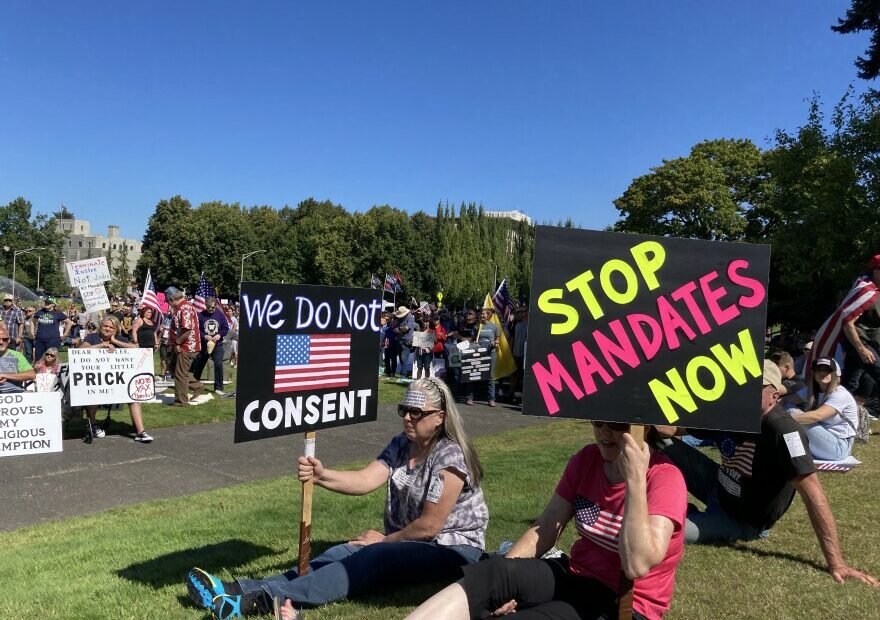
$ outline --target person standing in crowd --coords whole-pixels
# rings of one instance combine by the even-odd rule
[[[0,308],[0,320],[6,327],[10,337],[9,348],[21,351],[23,347],[25,317],[23,311],[14,304],[14,297],[10,294],[4,294],[3,299],[2,308]]]
[[[87,335],[80,347],[85,348],[100,348],[105,349],[112,353],[118,348],[136,348],[136,345],[130,342],[121,333],[121,326],[116,316],[107,316],[101,322],[98,332]],[[131,419],[135,430],[134,440],[141,443],[149,443],[154,440],[145,430],[142,418],[142,407],[140,402],[131,402],[129,406]],[[96,420],[97,405],[87,405],[86,410],[93,437],[100,438],[105,437],[105,431],[97,425]]]
[[[49,297],[44,300],[44,308],[35,312],[36,330],[35,348],[34,355],[36,359],[41,358],[47,349],[51,347],[60,349],[63,339],[67,338],[73,325],[65,313],[58,311],[56,307],[56,299]]]
[[[808,448],[808,438],[802,427],[778,405],[782,378],[779,369],[771,360],[764,360],[760,434],[690,430],[696,437],[713,439],[721,453],[721,464],[677,439],[667,440],[663,451],[682,471],[689,492],[706,505],[705,511],[689,504],[685,529],[685,542],[707,544],[767,538],[770,529],[791,505],[795,492],[802,498],[827,564],[827,570],[839,584],[850,577],[880,588],[880,582],[872,576],[848,566],[841,553],[837,527]],[[688,433],[686,429],[657,425],[657,430],[666,437]]]
[[[840,384],[840,368],[833,358],[819,358],[813,362],[811,379],[807,399],[809,407],[806,411],[794,413],[793,418],[802,425],[809,439],[809,449],[814,458],[836,461],[844,459],[851,454],[858,424],[858,406],[852,394]]]
[[[382,313],[380,332],[380,347],[383,355],[384,371],[385,376],[390,377],[395,377],[397,369],[397,360],[399,353],[397,343],[397,334],[395,330],[396,325],[389,313]]]
[[[224,340],[229,330],[229,324],[223,311],[217,307],[217,299],[208,295],[205,299],[205,309],[198,313],[199,328],[201,336],[201,349],[193,364],[193,376],[201,382],[201,376],[209,358],[213,361],[214,373],[213,371],[214,393],[218,396],[223,396],[223,374]]]
[[[435,338],[433,350],[433,363],[437,360],[443,360],[443,365],[436,375],[445,377],[445,344],[448,337],[448,333],[441,323],[438,316],[432,316],[429,322],[431,331],[433,331]]]
[[[511,381],[511,398],[514,403],[516,402],[515,394],[522,386],[524,367],[524,357],[525,353],[528,329],[528,306],[521,306],[514,311],[514,323],[512,327],[512,336],[513,340],[512,351],[512,356],[516,366],[516,370]]]
[[[110,308],[106,311],[104,316],[108,316],[112,315],[121,323],[123,319],[123,314],[121,310],[119,301],[115,298],[110,300]]]
[[[475,332],[476,346],[488,348],[490,358],[490,366],[488,381],[472,382],[466,384],[467,405],[473,405],[474,387],[486,385],[487,389],[488,407],[495,407],[496,383],[494,376],[494,372],[496,361],[496,352],[500,339],[500,328],[491,320],[493,312],[492,308],[483,308],[481,312],[481,323]]]
[[[196,310],[180,290],[173,286],[166,289],[165,294],[172,307],[172,318],[170,328],[170,335],[172,344],[175,392],[174,406],[184,407],[201,395],[204,390],[203,384],[194,377],[191,371],[192,364],[201,349],[201,338],[199,328],[199,322]]]
[[[171,317],[170,313],[160,315],[161,325],[159,331],[159,347],[160,373],[166,381],[171,379],[171,363],[173,354],[172,349],[170,328],[171,326]]]
[[[417,378],[429,378],[431,375],[431,367],[433,359],[433,345],[428,346],[414,346],[414,352],[416,361],[417,373]],[[420,318],[416,323],[418,331],[424,334],[432,334],[429,321],[425,318]]]
[[[0,323],[0,393],[14,393],[23,391],[22,382],[35,380],[35,373],[31,365],[22,353],[10,348],[11,336],[4,323]]]
[[[120,320],[121,330],[121,334],[130,341],[133,340],[133,328],[134,318],[132,315],[131,306],[127,303],[120,308],[122,316]]]
[[[230,367],[235,368],[237,363],[238,355],[239,322],[234,309],[231,305],[224,307],[224,309],[227,321],[229,325],[229,331],[227,334],[230,344]]]
[[[415,330],[415,320],[413,315],[407,307],[401,305],[394,314],[397,321],[396,333],[397,333],[400,350],[400,375],[404,377],[410,377],[412,373],[413,363],[413,352],[412,341]]]
[[[132,325],[133,344],[139,348],[158,349],[157,332],[157,327],[153,318],[155,310],[151,307],[143,307],[138,311],[138,316]]]
[[[34,353],[36,333],[36,326],[34,318],[35,310],[32,306],[24,309],[23,351],[23,354],[29,363],[34,362]]]

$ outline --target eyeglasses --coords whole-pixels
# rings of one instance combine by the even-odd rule
[[[434,410],[424,411],[405,406],[406,405],[398,405],[397,411],[399,416],[403,419],[408,413],[412,422],[416,422],[425,417],[443,410]]]
[[[592,421],[594,428],[598,429],[606,425],[610,430],[618,432],[624,432],[630,430],[630,423],[617,423],[598,421]]]

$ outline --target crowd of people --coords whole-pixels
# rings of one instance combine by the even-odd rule
[[[508,334],[516,371],[504,379],[507,401],[517,403],[517,393],[521,385],[528,324],[528,308],[524,306],[515,308],[506,321],[502,316],[493,322],[494,308],[468,309],[452,313],[445,307],[437,308],[426,303],[418,304],[413,303],[411,307],[399,306],[396,311],[383,313],[380,320],[380,360],[385,377],[423,378],[436,377],[443,379],[449,386],[454,396],[472,406],[476,395],[484,396],[489,407],[495,407],[498,394],[497,383],[494,375],[502,328]],[[460,358],[462,353],[475,348],[486,348],[489,359],[489,378],[479,381],[469,381],[462,376]],[[413,343],[418,333],[427,334],[427,338]]]

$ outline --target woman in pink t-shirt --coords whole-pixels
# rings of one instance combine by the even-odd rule
[[[541,516],[505,555],[464,568],[465,577],[432,597],[410,615],[410,620],[468,618],[482,618],[516,611],[516,620],[535,618],[567,620],[616,618],[622,573],[633,582],[633,618],[661,619],[669,607],[674,587],[675,571],[682,554],[687,492],[682,474],[662,453],[650,451],[648,441],[640,448],[628,432],[628,424],[593,422],[597,443],[586,446],[571,458],[553,495]],[[573,521],[579,535],[567,558],[538,559],[551,549],[569,522]]]

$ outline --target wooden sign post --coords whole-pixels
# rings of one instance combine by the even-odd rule
[[[299,548],[299,576],[307,574],[309,570],[312,511],[312,501],[314,484],[312,478],[302,483],[302,493],[301,514]],[[304,447],[304,456],[309,457],[315,457],[316,432],[308,432],[305,434]]]

